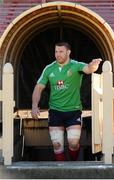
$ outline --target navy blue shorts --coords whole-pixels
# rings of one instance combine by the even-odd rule
[[[81,125],[82,121],[81,123],[81,116],[82,112],[80,110],[65,112],[54,110],[50,109],[49,112],[49,119],[48,117],[49,126],[63,126],[67,128],[68,127],[74,125]]]

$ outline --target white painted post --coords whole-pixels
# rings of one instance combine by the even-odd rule
[[[3,150],[4,164],[6,165],[10,165],[12,164],[13,148],[13,111],[14,103],[13,98],[14,93],[13,84],[13,69],[11,64],[10,63],[6,63],[4,66],[3,71],[3,80],[2,84],[3,96],[3,104],[2,108],[3,124],[3,142],[2,140],[3,146]]]
[[[111,63],[109,61],[105,61],[103,65],[102,72],[103,70],[103,136],[102,147],[102,151],[104,155],[104,162],[109,164],[112,163],[113,144],[113,88],[112,90],[113,85],[112,74],[112,70]]]
[[[102,103],[102,76],[99,74],[93,73],[92,76],[92,151],[93,153],[97,153],[97,152],[101,151],[102,137],[102,126],[101,128],[102,124],[102,106],[103,108]]]

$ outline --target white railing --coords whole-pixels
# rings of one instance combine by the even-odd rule
[[[114,95],[113,80],[112,75],[113,77],[111,65],[109,61],[105,61],[102,68],[102,74],[98,74],[94,73],[92,75],[92,152],[95,153],[101,151],[103,152],[104,158],[104,163],[112,163],[112,158],[114,142],[113,140],[114,138],[114,122],[113,105]],[[2,150],[2,155],[4,159],[4,165],[12,165],[13,149],[14,144],[13,139],[13,134],[14,130],[13,127],[14,111],[13,113],[14,105],[14,90],[13,69],[11,64],[7,62],[4,66],[3,70],[2,81],[2,90],[0,90],[0,101],[2,101],[2,124],[3,128],[2,132],[2,136],[0,139],[0,150]]]
[[[114,147],[113,136],[113,131],[114,125],[113,118],[114,120],[113,113],[113,103],[114,95],[113,80],[112,75],[113,77],[111,64],[109,61],[105,61],[102,68],[102,75],[94,73],[92,75],[92,152],[95,153],[102,151],[103,155],[103,159],[104,163],[112,163],[113,145]]]
[[[13,150],[13,117],[14,99],[13,95],[14,97],[13,74],[13,69],[11,64],[10,63],[6,63],[4,66],[3,70],[2,81],[2,90],[0,90],[0,101],[2,101],[2,133],[2,137],[0,139],[0,149],[2,150],[2,154],[4,159],[4,165],[10,165],[12,164]]]

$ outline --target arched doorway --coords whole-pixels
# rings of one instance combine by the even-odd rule
[[[48,64],[54,60],[54,45],[56,41],[63,40],[68,41],[72,47],[72,57],[80,61],[89,62],[92,58],[101,57],[103,61],[107,60],[111,61],[113,68],[114,66],[114,34],[112,30],[108,24],[102,18],[92,11],[84,7],[74,3],[58,2],[54,2],[52,3],[46,3],[32,8],[26,11],[19,16],[8,26],[0,40],[0,52],[1,74],[2,72],[2,68],[5,63],[8,62],[12,63],[14,70],[15,99],[16,103],[16,108],[18,109],[22,108],[26,109],[31,108],[31,99],[32,93],[34,86],[44,67]],[[82,97],[83,105],[85,109],[91,109],[91,103],[90,84],[91,80],[90,76],[84,76],[84,82],[82,88]],[[42,108],[47,108],[48,104],[48,99],[49,91],[48,86],[42,97],[40,104]],[[101,72],[101,65],[98,71]]]
[[[114,36],[113,32],[107,23],[99,16],[95,13],[88,9],[75,3],[57,2],[47,3],[32,8],[26,11],[16,18],[8,27],[1,38],[0,51],[0,61],[2,66],[7,62],[11,62],[14,68],[15,82],[15,92],[16,108],[30,108],[31,100],[31,96],[33,89],[35,83],[45,65],[50,63],[54,58],[54,43],[62,39],[69,42],[72,47],[72,57],[76,59],[88,62],[93,58],[100,57],[104,60],[110,60],[113,66],[114,58]],[[90,104],[86,105],[85,98],[84,101],[85,107],[90,108]],[[47,106],[47,104],[42,104],[43,107]],[[48,97],[45,95],[46,99]],[[84,97],[87,95],[82,95]],[[89,93],[87,96],[90,96]]]

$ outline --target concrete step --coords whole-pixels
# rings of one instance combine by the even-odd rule
[[[73,162],[69,161],[65,162],[57,162],[53,161],[55,162],[18,162],[14,163],[10,166],[6,166],[0,165],[0,178],[3,179],[7,179],[5,178],[12,179],[56,179],[114,179],[114,164],[108,164],[106,165],[102,163],[104,162],[78,162]]]

